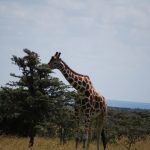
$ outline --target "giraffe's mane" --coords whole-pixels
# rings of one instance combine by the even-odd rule
[[[62,63],[70,70],[72,70],[70,71],[79,76],[85,77],[89,77],[88,78],[90,77],[87,75],[83,75],[78,73],[73,70],[61,59]]]

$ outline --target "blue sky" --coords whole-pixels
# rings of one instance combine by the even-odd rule
[[[72,69],[76,70],[76,72],[89,75],[96,89],[109,99],[113,99],[135,101],[150,102],[150,22],[150,0],[60,0],[12,0],[0,0],[0,64],[1,72],[0,85],[3,85],[12,79],[9,74],[12,72],[19,73],[19,69],[12,64],[10,59],[12,55],[23,56],[22,50],[25,48],[31,49],[39,54],[42,62],[47,63],[52,55],[57,51],[62,51],[62,58]],[[59,77],[61,80],[65,81],[61,74],[57,70],[55,76]]]

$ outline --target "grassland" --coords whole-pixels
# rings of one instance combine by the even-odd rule
[[[32,148],[28,148],[28,138],[23,138],[13,137],[1,136],[0,139],[0,150],[75,150],[75,146],[74,141],[70,141],[66,144],[64,145],[60,145],[58,139],[53,139],[41,137],[36,137],[35,139],[35,143],[33,147]],[[132,150],[149,150],[150,146],[150,140],[148,137],[147,140],[136,143],[132,148]],[[108,150],[126,150],[122,144],[120,144],[124,141],[120,141],[116,144],[114,144],[108,145]],[[96,150],[96,144],[92,143],[90,147],[90,150]],[[82,146],[81,147],[80,145],[79,150],[82,150]]]

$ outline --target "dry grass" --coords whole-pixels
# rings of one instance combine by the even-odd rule
[[[0,150],[75,150],[75,145],[74,141],[69,141],[67,144],[63,145],[59,145],[59,143],[58,139],[52,139],[41,137],[36,137],[35,139],[35,143],[33,147],[29,149],[28,147],[28,143],[29,139],[28,138],[24,138],[10,137],[1,136],[0,139]],[[133,150],[149,150],[150,148],[150,139],[148,138],[147,140],[136,143],[132,149]],[[120,143],[122,142],[118,142],[118,144],[114,144],[110,145],[108,145],[108,150],[125,150],[125,148]],[[90,150],[96,150],[96,144],[92,143],[90,147]],[[82,150],[82,146],[81,147],[80,145],[79,150]],[[102,145],[101,146],[102,148]]]

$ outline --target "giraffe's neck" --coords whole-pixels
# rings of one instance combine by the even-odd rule
[[[69,83],[78,91],[81,93],[84,92],[92,86],[91,81],[90,81],[88,76],[77,73],[70,68],[65,62],[61,60],[61,62],[59,66],[58,67],[58,68],[64,76]]]

